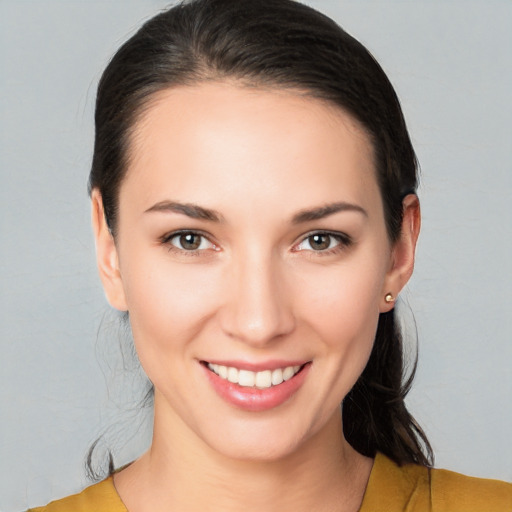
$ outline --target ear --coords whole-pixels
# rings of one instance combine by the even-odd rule
[[[386,276],[382,293],[382,299],[380,312],[387,312],[394,308],[396,298],[411,276],[414,268],[415,254],[415,250],[421,223],[420,207],[418,197],[414,194],[408,194],[403,201],[403,216],[400,236],[394,244],[392,248],[391,262],[390,267]],[[385,299],[388,294],[391,294],[392,298]]]
[[[119,267],[119,261],[117,249],[114,239],[107,225],[104,213],[103,203],[101,195],[98,189],[93,189],[91,194],[92,208],[92,223],[96,246],[96,254],[99,273],[107,299],[111,306],[121,311],[127,311],[127,307],[122,279]]]

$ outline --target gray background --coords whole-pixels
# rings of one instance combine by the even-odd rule
[[[110,444],[122,446],[122,440],[139,433],[115,460],[120,463],[134,458],[147,442],[148,424],[139,427],[131,398],[141,379],[124,370],[118,351],[116,321],[109,315],[99,328],[107,307],[96,274],[86,186],[93,136],[92,107],[96,82],[110,55],[140,23],[167,3],[160,1],[0,0],[0,201],[1,209],[0,286],[0,511],[11,512],[77,491],[86,484],[82,461],[88,445],[110,424],[122,425],[110,432]],[[512,45],[512,2],[507,0],[423,1],[318,0],[309,2],[333,17],[370,48],[386,70],[400,95],[422,168],[421,198],[424,218],[415,276],[403,298],[413,309],[418,326],[420,359],[416,383],[407,402],[429,435],[437,456],[437,465],[479,476],[512,480],[512,377],[511,309],[512,299],[512,76],[510,56]],[[125,354],[125,366],[132,366],[130,356]]]

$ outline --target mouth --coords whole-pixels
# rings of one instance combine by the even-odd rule
[[[263,365],[254,365],[253,370],[246,369],[249,364],[241,363],[237,366],[205,361],[200,361],[209,382],[215,392],[225,401],[238,409],[253,412],[260,412],[270,410],[286,403],[297,393],[304,383],[312,363],[311,361],[299,364],[269,363],[267,368]]]
[[[257,372],[239,368],[212,363],[204,363],[208,369],[224,380],[242,387],[260,389],[265,389],[277,386],[291,379],[304,368],[305,364],[300,365],[286,366],[281,368],[261,370]]]

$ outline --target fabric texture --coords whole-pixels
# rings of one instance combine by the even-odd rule
[[[418,465],[408,464],[400,467],[382,454],[377,454],[361,507],[359,512],[512,512],[512,484],[500,481],[470,477],[450,471],[439,469],[431,469]]]
[[[512,512],[512,483],[470,477],[446,470],[426,468],[422,466],[409,464],[400,467],[384,455],[377,454],[370,476],[361,507],[359,512]],[[36,508],[28,512],[128,512],[116,491],[111,476],[105,480],[89,487],[80,493],[51,503],[45,507]]]

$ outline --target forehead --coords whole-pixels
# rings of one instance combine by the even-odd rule
[[[366,202],[376,199],[368,196],[377,192],[372,145],[365,131],[358,122],[340,108],[296,91],[259,88],[214,82],[192,86],[176,87],[160,92],[152,98],[137,122],[131,138],[127,176],[121,188],[137,188],[139,198],[146,197],[148,201],[155,201],[166,194],[178,199],[211,204],[234,195],[257,199],[261,197],[270,202],[274,198],[293,197],[296,202],[306,201],[326,202],[339,199]],[[181,194],[188,197],[174,197]]]

